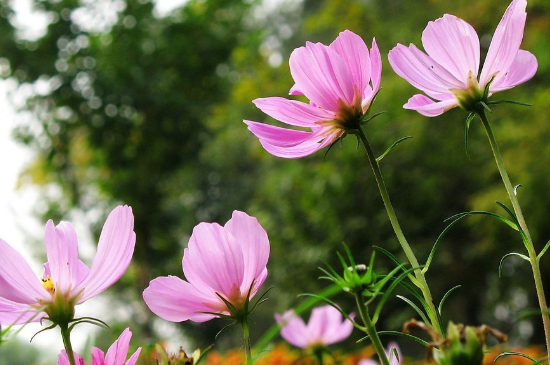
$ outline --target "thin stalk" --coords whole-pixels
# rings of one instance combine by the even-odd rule
[[[241,324],[242,328],[243,335],[244,341],[244,345],[246,353],[246,365],[252,365],[253,363],[251,354],[250,335],[249,325],[248,324],[247,319],[244,319]]]
[[[71,365],[76,365],[75,359],[74,358],[74,354],[71,343],[70,338],[70,332],[67,325],[60,325],[62,339],[70,364]]]
[[[356,290],[355,295],[356,303],[358,307],[360,315],[367,333],[379,358],[382,365],[390,365],[390,364],[383,346],[373,323],[368,312],[368,309],[365,303],[361,290]]]
[[[424,275],[419,267],[418,261],[415,255],[407,241],[403,233],[398,220],[385,185],[381,170],[368,140],[362,129],[358,128],[357,133],[366,151],[369,163],[372,169],[383,201],[389,218],[394,231],[401,246],[409,262],[413,268],[417,268],[414,272],[416,278],[420,285],[420,289],[432,313],[428,313],[431,322],[431,326],[441,335],[443,335],[443,330],[440,325],[437,315],[436,308],[433,301],[432,296]]]
[[[487,118],[484,109],[477,112],[481,119],[487,135],[499,171],[507,192],[510,199],[519,224],[526,236],[526,247],[528,251],[529,257],[534,278],[536,291],[542,315],[547,349],[547,359],[550,359],[550,320],[541,276],[540,267],[537,258],[537,256],[530,233],[523,215],[521,207],[505,167],[504,162],[491,126]]]
[[[318,364],[319,365],[324,365],[323,356],[323,349],[315,349],[313,352],[314,355],[317,360]]]

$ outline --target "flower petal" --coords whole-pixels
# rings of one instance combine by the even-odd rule
[[[39,311],[34,307],[30,305],[13,302],[6,299],[0,297],[0,325],[6,326],[29,323],[30,322],[37,322],[46,316],[44,312]]]
[[[45,242],[50,274],[57,290],[63,293],[69,293],[73,287],[77,286],[77,275],[79,263],[78,254],[78,242],[75,230],[71,224],[67,222],[61,222],[56,228],[51,219],[46,223],[45,234]]]
[[[490,85],[490,91],[495,92],[510,89],[531,79],[535,74],[538,67],[538,63],[536,58],[532,53],[523,50],[519,50],[511,66],[504,76]]]
[[[129,348],[129,344],[132,336],[132,332],[127,327],[119,337],[110,347],[105,357],[105,364],[110,365],[124,365],[128,352]]]
[[[0,296],[11,301],[24,304],[36,304],[38,300],[48,301],[51,300],[51,295],[44,288],[23,257],[14,249],[4,241],[0,239]]]
[[[259,109],[273,118],[290,125],[313,128],[317,127],[316,122],[332,120],[336,118],[336,114],[302,102],[279,97],[257,98],[253,102]]]
[[[244,123],[248,125],[248,129],[257,137],[262,141],[262,140],[274,145],[285,147],[295,146],[305,141],[311,137],[312,133],[310,132],[289,129],[251,121],[244,120]]]
[[[285,158],[301,158],[312,154],[325,147],[330,145],[340,137],[343,132],[339,131],[339,132],[327,135],[323,135],[322,133],[310,133],[310,137],[299,144],[292,146],[283,146],[279,143],[271,143],[266,140],[260,139],[260,142],[266,151],[275,156]]]
[[[358,365],[379,365],[379,363],[373,360],[369,359],[363,359],[359,361]]]
[[[136,351],[128,360],[125,364],[126,365],[135,365],[138,359],[142,349],[141,347],[136,350]]]
[[[474,75],[477,75],[479,70],[480,54],[480,47],[478,35],[472,26],[465,21],[453,15],[446,14],[442,18],[429,22],[422,35],[422,42],[425,49],[428,54],[432,59],[451,73],[457,79],[461,81],[466,85],[468,80],[468,75],[471,70]]]
[[[457,80],[456,82],[449,82],[449,75],[452,76],[434,61],[420,51],[412,44],[409,47],[399,44],[389,52],[388,57],[390,64],[396,73],[417,88],[421,90],[434,99],[443,100],[451,98],[452,94],[448,89],[455,88],[463,88],[462,84]],[[442,75],[448,76],[444,79]]]
[[[402,359],[402,354],[398,345],[398,344],[392,341],[388,345],[385,352],[389,360],[391,358],[390,364],[393,365],[400,365],[403,360]],[[397,358],[394,353],[393,349],[395,349],[397,353]]]
[[[255,281],[253,296],[258,289],[263,283],[265,276],[261,277],[262,273],[266,270],[266,266],[269,258],[270,250],[269,240],[266,232],[255,217],[250,216],[244,212],[234,211],[231,218],[225,225],[226,230],[230,232],[239,244],[242,251],[244,266],[244,274],[242,284],[240,288],[243,294],[247,293],[253,281]],[[258,282],[261,278],[262,282]]]
[[[237,293],[243,281],[244,273],[244,266],[243,255],[238,242],[223,227],[216,223],[201,223],[194,228],[188,244],[188,248],[184,250],[183,269],[187,280],[196,288],[208,288],[212,291],[224,295],[228,299]]]
[[[288,342],[293,345],[300,348],[305,348],[312,344],[309,333],[305,324],[303,320],[294,313],[295,312],[291,310],[284,313],[283,315],[275,314],[275,318],[278,323],[282,328],[280,332],[281,336]]]
[[[494,77],[495,84],[501,78],[505,77],[517,54],[523,38],[524,28],[526,20],[526,12],[527,0],[514,0],[508,7],[495,32],[489,48],[481,74],[480,79],[480,84],[482,88]]]
[[[134,250],[136,237],[133,230],[134,224],[134,219],[131,207],[127,206],[117,206],[109,215],[105,223],[100,236],[97,252],[93,263],[88,275],[74,291],[84,290],[78,302],[81,303],[102,292],[118,280],[125,272],[131,260]]]
[[[101,365],[105,364],[105,355],[103,351],[96,347],[95,347],[91,349],[92,365]]]
[[[355,93],[352,81],[342,57],[330,48],[320,43],[312,43],[308,42],[305,47],[301,47],[294,50],[291,55],[289,61],[291,74],[296,84],[297,89],[299,90],[316,105],[320,106],[321,108],[333,111],[338,111],[342,102],[348,105],[352,105]]]
[[[70,363],[67,352],[63,349],[60,354],[58,356],[58,365],[70,365]],[[73,352],[74,357],[76,364],[77,365],[85,365],[84,359],[79,356],[76,352]],[[92,364],[95,365],[95,364],[96,363]]]
[[[372,45],[370,53],[371,68],[371,72],[372,88],[374,93],[378,92],[380,85],[381,81],[382,65],[382,61],[380,52],[376,42],[375,38],[373,38]]]
[[[216,311],[214,305],[220,305],[219,300],[208,298],[204,296],[187,282],[175,276],[158,277],[151,281],[149,286],[144,290],[143,295],[144,301],[153,313],[168,321],[177,322],[192,320],[196,322],[203,322],[215,318],[214,315],[199,313]]]
[[[432,117],[438,116],[448,110],[458,106],[458,102],[455,98],[452,99],[436,102],[422,94],[417,94],[412,97],[409,100],[403,107],[406,109],[414,110],[425,116]]]
[[[348,30],[345,30],[339,34],[337,38],[331,43],[329,47],[336,51],[340,55],[347,67],[348,73],[353,84],[362,95],[363,91],[369,84],[371,76],[371,62],[368,47],[360,36]]]

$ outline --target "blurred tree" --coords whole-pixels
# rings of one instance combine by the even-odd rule
[[[115,20],[99,28],[92,28],[99,20],[81,15],[87,9],[74,0],[34,1],[51,20],[45,35],[32,41],[19,38],[13,21],[0,22],[0,69],[3,77],[15,79],[21,87],[34,85],[24,110],[32,111],[37,121],[22,123],[16,131],[17,138],[37,149],[36,163],[29,171],[37,184],[59,186],[62,192],[43,196],[49,207],[41,215],[58,218],[74,208],[105,213],[119,201],[134,207],[138,240],[133,268],[124,278],[125,290],[118,299],[139,303],[140,293],[152,277],[169,274],[181,276],[181,253],[193,226],[202,220],[225,222],[235,208],[257,216],[270,235],[272,245],[269,282],[275,286],[271,300],[256,314],[258,334],[272,323],[272,314],[294,304],[297,293],[317,290],[325,284],[316,280],[321,258],[333,262],[333,253],[344,240],[360,259],[366,257],[372,245],[381,245],[401,256],[364,155],[349,136],[324,159],[322,153],[298,161],[281,160],[266,153],[240,120],[247,119],[275,123],[251,105],[252,98],[285,95],[292,84],[287,60],[291,51],[308,40],[329,43],[345,28],[362,35],[369,45],[374,35],[384,56],[383,88],[373,110],[388,110],[366,128],[378,154],[401,136],[411,135],[415,138],[401,145],[381,162],[389,190],[404,229],[418,256],[425,259],[448,216],[470,209],[496,210],[495,200],[508,202],[480,125],[473,123],[470,139],[470,161],[465,155],[463,142],[465,113],[458,109],[432,120],[401,108],[415,90],[391,71],[385,56],[396,43],[418,43],[426,23],[448,12],[464,18],[479,31],[484,55],[493,32],[508,3],[496,0],[472,1],[370,0],[255,2],[231,0],[192,0],[166,17],[155,16],[151,1],[115,1]],[[485,322],[504,329],[519,339],[527,339],[540,328],[538,317],[515,324],[516,310],[534,305],[535,296],[529,269],[512,260],[505,265],[504,278],[497,280],[497,266],[503,254],[522,249],[515,235],[492,220],[472,218],[456,226],[444,240],[427,277],[438,300],[452,285],[464,285],[447,303],[446,317],[475,325]],[[501,97],[534,102],[535,108],[497,107],[492,117],[513,180],[524,185],[520,198],[536,240],[541,246],[550,235],[545,209],[550,203],[546,165],[550,165],[550,151],[546,144],[550,111],[550,5],[546,0],[530,1],[523,47],[536,53],[540,64],[536,78]],[[387,307],[383,328],[396,329],[414,313],[395,298]],[[203,335],[191,325],[196,343],[207,344],[222,324],[214,321]],[[14,13],[7,1],[1,7],[3,18],[12,19]],[[147,317],[135,315],[150,336]],[[542,270],[549,282],[550,268],[545,258]],[[233,344],[226,335],[218,339]],[[543,341],[537,331],[534,342]]]

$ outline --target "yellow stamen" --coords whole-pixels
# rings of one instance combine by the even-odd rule
[[[49,275],[45,278],[42,278],[42,284],[44,288],[48,291],[53,294],[55,291],[55,287],[53,281]]]

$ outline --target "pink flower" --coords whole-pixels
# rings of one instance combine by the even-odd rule
[[[427,95],[416,94],[405,104],[403,108],[415,110],[426,116],[433,117],[459,105],[468,111],[476,111],[478,101],[485,101],[484,89],[490,81],[489,94],[509,89],[525,82],[533,77],[538,67],[536,57],[529,52],[520,49],[526,18],[526,0],[514,0],[507,9],[494,34],[482,71],[478,78],[480,59],[480,45],[478,35],[471,25],[459,18],[447,14],[433,22],[429,22],[422,35],[422,42],[427,54],[423,53],[413,43],[409,47],[399,44],[389,52],[389,61],[395,72]]]
[[[214,313],[233,315],[224,300],[228,301],[238,310],[242,310],[249,291],[252,299],[268,275],[266,266],[269,256],[270,248],[267,234],[257,220],[242,212],[234,211],[231,219],[223,227],[216,223],[201,223],[195,227],[183,257],[182,266],[187,282],[175,276],[160,277],[153,280],[143,293],[143,297],[150,310],[165,320],[176,322],[191,320],[197,322],[203,322],[218,317]]]
[[[74,318],[74,306],[83,302],[99,294],[118,280],[125,273],[133,254],[136,236],[133,230],[133,216],[131,208],[127,206],[118,206],[109,215],[101,233],[95,258],[90,269],[78,258],[78,243],[74,227],[69,222],[62,222],[56,227],[50,219],[46,224],[45,235],[45,244],[48,261],[44,265],[45,270],[42,279],[36,276],[22,256],[8,244],[0,239],[0,322],[6,324],[20,324],[47,317],[54,323],[67,323]]]
[[[281,335],[286,341],[297,347],[303,348],[318,347],[322,347],[342,341],[349,337],[353,329],[353,323],[348,320],[344,320],[341,312],[329,305],[313,308],[308,324],[306,325],[302,319],[295,314],[293,310],[287,311],[282,315],[276,314],[275,318],[282,328]]]
[[[294,126],[303,127],[311,131],[306,131],[282,128],[261,123],[245,120],[249,130],[258,137],[263,147],[273,155],[286,158],[300,158],[311,154],[333,143],[350,131],[358,128],[361,121],[379,89],[381,76],[381,57],[376,43],[373,38],[371,53],[361,37],[347,30],[339,35],[328,47],[320,43],[307,42],[305,47],[295,48],[290,57],[290,70],[295,83],[290,91],[290,95],[303,94],[310,100],[310,104],[278,97],[261,98],[253,101],[255,105],[265,113],[281,122]]]
[[[94,347],[91,352],[92,356],[91,365],[134,365],[137,361],[141,351],[141,347],[126,361],[128,353],[130,340],[132,336],[132,332],[127,327],[109,349],[106,355],[98,348]],[[67,353],[64,349],[58,356],[58,365],[70,365]],[[74,352],[74,357],[77,365],[85,365],[84,360]]]
[[[402,359],[402,355],[399,347],[397,343],[393,342],[390,342],[387,347],[385,352],[389,360],[391,357],[390,365],[401,365],[403,361]],[[371,359],[364,359],[360,361],[358,365],[379,365],[379,363]],[[398,358],[396,358],[395,354],[392,349],[395,349],[398,355]]]

